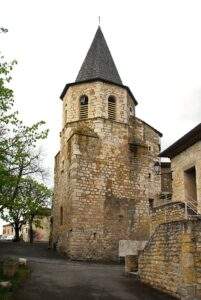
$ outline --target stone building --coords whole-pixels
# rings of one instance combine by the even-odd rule
[[[154,207],[151,212],[151,235],[148,243],[140,254],[138,262],[139,264],[139,275],[141,280],[157,288],[173,295],[180,299],[186,299],[190,300],[201,299],[201,209],[201,123],[160,154],[161,157],[168,157],[171,159],[172,187],[172,198],[169,202],[159,206]],[[164,182],[163,188],[168,187]]]
[[[3,237],[6,237],[4,238],[9,237],[14,237],[14,229],[12,225],[10,224],[4,224],[3,227]]]
[[[50,215],[48,216],[49,215],[41,217],[42,216],[35,217],[33,224],[33,241],[36,242],[40,242],[38,241],[44,242],[48,242],[50,237]],[[25,242],[29,242],[29,231],[30,231],[28,222],[27,222],[21,226],[20,233],[20,238]],[[14,238],[15,233],[13,225],[9,223],[10,224],[7,224],[3,225],[3,237],[8,238],[6,237],[13,238]]]
[[[171,160],[171,166],[173,179],[172,184],[173,193],[172,197],[173,201],[181,201],[186,202],[195,210],[199,213],[201,213],[201,123],[198,125],[189,132],[182,137],[172,145],[160,154],[161,157],[169,157]]]
[[[44,217],[35,218],[33,225],[33,241],[36,242],[48,242],[50,237],[50,216],[42,216]],[[22,226],[20,234],[20,235],[24,242],[29,242],[30,238],[29,233],[29,226],[28,222]]]
[[[150,202],[157,198],[161,189],[161,178],[154,171],[154,165],[158,158],[160,150],[160,141],[161,133],[136,116],[135,110],[137,102],[129,87],[123,84],[113,60],[100,27],[99,27],[89,50],[80,70],[75,82],[66,85],[61,95],[63,103],[63,124],[60,136],[60,150],[55,159],[55,179],[53,209],[53,218],[52,245],[71,259],[96,260],[118,260],[119,240],[130,240],[143,241],[148,239],[150,234]]]

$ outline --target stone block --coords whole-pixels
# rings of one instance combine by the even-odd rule
[[[137,272],[138,270],[138,256],[132,255],[126,255],[125,258],[125,274],[127,275],[131,272]]]
[[[18,259],[19,265],[21,265],[26,266],[27,264],[27,259],[25,258],[20,258]]]
[[[139,251],[143,250],[147,242],[147,241],[129,240],[120,240],[119,243],[119,257],[126,257],[126,255],[138,255]]]
[[[3,263],[3,275],[7,278],[12,278],[15,274],[17,270],[18,266],[18,263],[16,261],[10,260],[5,260]]]
[[[5,288],[10,288],[12,286],[10,281],[0,281],[0,287]]]

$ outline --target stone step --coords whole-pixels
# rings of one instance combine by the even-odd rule
[[[129,272],[128,276],[134,278],[139,279],[139,276],[138,271],[136,272]]]

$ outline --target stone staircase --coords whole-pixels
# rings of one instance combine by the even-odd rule
[[[128,276],[135,277],[137,280],[138,276],[138,263],[137,265],[138,258],[140,254],[145,248],[152,238],[153,232],[150,236],[149,240],[147,241],[130,241],[130,243],[134,243],[135,247],[134,246],[135,250],[132,255],[129,255],[125,257],[125,274]],[[182,220],[186,219],[187,220],[194,220],[201,219],[201,215],[197,210],[197,202],[193,199],[188,198],[188,200],[186,201],[177,202],[171,201],[171,199],[170,195],[167,195],[167,197],[163,197],[168,201],[165,201],[165,205],[171,205],[174,212],[174,205],[177,205],[178,202],[183,208],[183,213],[180,217],[179,219]],[[170,223],[171,220],[166,221]],[[173,222],[176,219],[172,219]],[[166,222],[161,222],[164,223]]]

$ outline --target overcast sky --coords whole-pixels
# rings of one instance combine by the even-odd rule
[[[46,164],[52,173],[54,162],[54,156],[59,149],[59,132],[61,128],[61,101],[59,97],[66,83],[75,81],[76,76],[97,29],[98,23],[98,16],[101,16],[101,27],[119,72],[124,84],[130,87],[138,102],[137,115],[163,133],[162,144],[162,150],[172,143],[200,122],[201,116],[201,1],[189,0],[126,0],[122,1],[114,0],[27,0],[0,0],[0,25],[9,29],[9,34],[0,34],[0,50],[9,59],[16,59],[18,63],[13,74],[13,81],[12,85],[15,93],[16,105],[24,121],[28,124],[41,120],[45,120],[50,131],[49,137],[43,146],[46,157]]]

